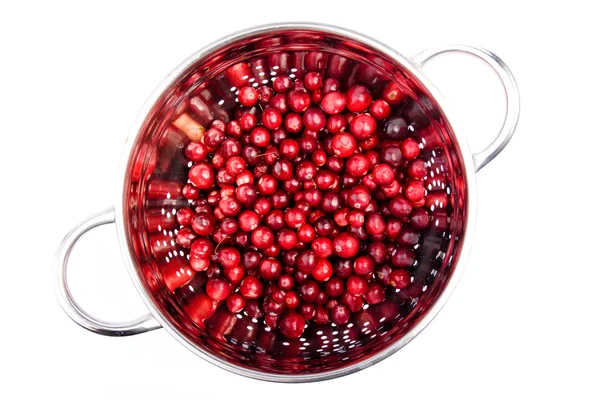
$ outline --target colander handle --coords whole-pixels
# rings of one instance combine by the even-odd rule
[[[518,88],[514,77],[512,73],[506,65],[497,55],[483,48],[473,47],[462,45],[450,45],[438,48],[428,49],[418,54],[412,58],[413,62],[421,67],[437,56],[449,53],[456,53],[470,55],[478,58],[491,67],[500,79],[505,93],[506,103],[506,111],[503,124],[496,138],[484,149],[473,154],[473,158],[476,170],[477,172],[486,165],[500,153],[506,146],[511,139],[515,131],[518,122],[520,110],[520,98]]]
[[[71,251],[79,239],[87,232],[99,226],[116,222],[113,208],[110,208],[90,217],[78,225],[70,232],[65,237],[59,247],[56,254],[54,264],[55,273],[54,280],[54,284],[56,295],[61,306],[66,314],[74,321],[81,326],[95,333],[110,336],[128,336],[146,332],[160,328],[160,324],[149,314],[143,316],[128,322],[118,323],[107,322],[94,317],[89,314],[80,307],[73,297],[70,291],[67,279],[67,267]]]

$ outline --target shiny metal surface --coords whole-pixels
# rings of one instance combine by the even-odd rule
[[[103,323],[92,318],[79,308],[70,296],[66,282],[66,265],[71,247],[82,234],[96,226],[113,222],[112,212],[105,212],[91,218],[78,227],[66,237],[57,255],[57,293],[67,314],[85,328],[101,334],[112,334],[111,328],[121,327],[122,334],[140,333],[162,326],[184,346],[202,358],[226,370],[252,378],[278,382],[305,382],[325,380],[346,375],[368,367],[386,358],[406,345],[427,326],[443,306],[456,286],[466,263],[474,231],[476,208],[475,172],[486,164],[501,151],[512,135],[518,114],[518,103],[510,103],[505,126],[496,140],[485,150],[476,154],[474,158],[470,156],[466,139],[460,131],[459,126],[448,105],[435,87],[420,70],[420,66],[439,53],[439,49],[422,55],[413,62],[385,45],[355,32],[327,25],[302,23],[286,23],[256,27],[230,36],[214,43],[194,54],[175,69],[155,90],[141,110],[131,129],[125,145],[117,182],[118,191],[114,209],[114,218],[125,263],[135,286],[155,321],[146,316],[129,324],[117,325]],[[456,262],[455,271],[435,303],[429,309],[421,320],[404,336],[385,349],[360,362],[329,372],[298,375],[286,375],[250,370],[228,362],[200,348],[183,336],[176,328],[160,311],[146,291],[135,265],[135,256],[129,245],[124,214],[126,191],[130,157],[137,136],[143,128],[147,117],[160,97],[184,71],[197,61],[222,47],[257,35],[298,30],[324,34],[340,35],[369,47],[382,54],[393,59],[413,74],[430,93],[433,99],[438,103],[456,138],[456,146],[464,162],[464,177],[468,198],[468,217],[465,222],[462,249]],[[483,60],[491,64],[495,70],[504,71],[508,83],[512,80],[513,85],[506,85],[507,96],[512,102],[514,80],[505,65],[492,54]]]
[[[467,55],[475,57],[481,60],[494,70],[501,81],[504,90],[506,101],[506,110],[504,120],[500,130],[493,142],[489,144],[486,148],[473,154],[476,171],[478,171],[486,165],[498,155],[506,146],[511,139],[516,129],[518,122],[520,110],[520,97],[517,85],[514,76],[508,67],[498,56],[486,49],[460,45],[450,45],[444,47],[428,49],[414,56],[412,59],[419,67],[423,67],[426,63],[441,55],[453,53]]]
[[[150,313],[128,322],[116,323],[104,321],[94,317],[81,308],[72,295],[69,288],[67,276],[67,270],[70,254],[75,244],[86,232],[103,225],[115,223],[114,209],[110,208],[88,218],[82,222],[66,235],[59,247],[55,257],[54,272],[54,287],[57,298],[65,313],[75,322],[86,329],[98,334],[109,336],[128,336],[150,331],[161,327]]]

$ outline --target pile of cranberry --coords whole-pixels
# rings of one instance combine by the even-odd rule
[[[387,290],[402,290],[411,283],[410,269],[416,262],[415,249],[430,221],[426,189],[423,180],[428,172],[419,143],[410,137],[410,127],[404,118],[392,115],[393,108],[406,99],[407,95],[396,83],[390,82],[376,94],[358,84],[343,90],[339,81],[320,72],[308,72],[300,79],[281,74],[261,86],[247,82],[251,72],[247,63],[239,63],[228,69],[224,77],[237,91],[237,106],[229,123],[217,120],[184,150],[190,166],[183,194],[190,202],[190,206],[178,210],[177,244],[189,250],[190,268],[207,275],[203,291],[190,298],[184,306],[189,316],[200,326],[221,306],[233,313],[245,313],[291,339],[299,338],[308,324],[347,324],[352,315],[366,306],[385,302]]]

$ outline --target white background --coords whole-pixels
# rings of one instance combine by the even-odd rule
[[[600,149],[599,110],[598,13],[584,2],[571,1],[560,7],[544,1],[539,7],[527,2],[392,2],[391,10],[381,1],[307,2],[197,1],[189,2],[168,1],[162,4],[113,2],[43,2],[7,1],[0,4],[0,209],[1,281],[0,290],[0,398],[179,398],[382,398],[430,399],[451,398],[598,398],[600,276],[599,247],[598,162]],[[55,249],[66,232],[82,219],[113,204],[122,142],[140,106],[163,77],[191,53],[226,34],[260,23],[294,20],[325,22],[357,30],[410,55],[428,46],[450,43],[478,44],[497,52],[512,69],[520,86],[522,98],[521,122],[512,142],[499,157],[478,173],[478,222],[469,264],[454,295],[440,315],[416,340],[386,361],[351,376],[321,383],[288,385],[259,382],[227,373],[193,355],[162,330],[127,338],[105,338],[83,330],[67,318],[55,300],[51,283],[51,266]],[[120,320],[141,315],[144,309],[122,265],[114,228],[108,226],[86,236],[74,252],[71,279],[74,293],[85,307],[102,318]],[[492,72],[471,59],[449,56],[426,69],[458,113],[473,149],[480,148],[492,138],[502,118],[503,97]]]

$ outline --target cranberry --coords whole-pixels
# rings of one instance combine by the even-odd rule
[[[263,111],[262,117],[262,122],[265,127],[270,130],[275,130],[281,126],[282,122],[282,117],[279,111],[274,108],[268,108]]]
[[[233,284],[236,285],[240,283],[243,278],[245,274],[245,270],[241,266],[237,265],[232,267],[227,267],[223,269],[223,273],[226,278]]]
[[[303,127],[303,123],[302,116],[298,114],[292,113],[287,113],[284,119],[284,127],[288,132],[293,133],[298,133],[301,131]]]
[[[339,92],[331,91],[324,96],[321,102],[321,106],[324,112],[328,114],[338,114],[346,108],[347,100],[345,95]]]
[[[300,299],[298,295],[298,294],[293,291],[288,291],[285,295],[284,303],[287,309],[291,310],[295,310],[300,304]]]
[[[203,212],[204,213],[199,213],[193,218],[192,223],[192,227],[195,232],[199,235],[203,236],[207,236],[211,234],[215,230],[216,226],[216,221],[213,216]]]
[[[226,299],[229,295],[231,291],[231,284],[222,278],[215,277],[208,279],[206,286],[206,292],[209,297],[216,301],[221,301]]]
[[[409,96],[400,86],[393,82],[389,82],[384,89],[382,95],[383,99],[391,105],[397,105],[401,103],[405,99]]]
[[[421,231],[426,229],[429,225],[430,217],[428,213],[425,209],[421,208],[415,208],[412,212],[409,222],[410,226],[415,229]]]
[[[404,289],[410,285],[411,279],[410,273],[408,271],[401,269],[397,269],[392,271],[389,277],[390,281],[390,285],[398,289]]]
[[[368,289],[368,285],[366,280],[356,275],[352,275],[347,281],[346,289],[349,294],[353,296],[362,296],[366,294]]]
[[[280,142],[279,150],[282,156],[290,160],[294,159],[299,155],[300,149],[297,141],[293,139],[285,139]]]
[[[178,210],[176,215],[177,221],[180,225],[184,226],[188,226],[191,224],[194,214],[192,210],[188,207],[185,207]]]
[[[211,165],[205,162],[201,162],[191,167],[189,171],[188,177],[193,185],[200,189],[209,189],[214,184],[215,176],[214,170]]]
[[[356,149],[356,142],[355,137],[347,133],[337,133],[333,138],[331,144],[335,155],[342,158],[346,158],[353,154]]]
[[[346,292],[341,298],[341,303],[345,305],[349,308],[351,312],[356,312],[362,309],[364,303],[363,298],[362,296],[355,296],[348,292]],[[361,278],[356,277],[356,278],[361,279]]]
[[[350,124],[350,131],[355,137],[358,141],[366,140],[374,134],[376,130],[377,126],[377,122],[373,117],[368,114],[362,114],[355,117]]]
[[[311,103],[311,98],[309,94],[303,90],[297,89],[288,93],[287,98],[288,103],[289,107],[292,111],[297,113],[301,113],[307,110]]]
[[[296,265],[299,271],[305,274],[310,274],[317,265],[317,258],[314,252],[308,250],[303,252],[299,255],[297,260]]]
[[[408,173],[411,177],[421,179],[427,176],[427,169],[426,165],[424,161],[420,159],[415,159],[408,164],[407,171]]]
[[[370,106],[372,98],[371,94],[367,88],[360,85],[356,85],[348,89],[346,96],[347,96],[347,109],[355,113],[359,113],[364,111]]]
[[[274,236],[272,231],[266,227],[260,226],[254,230],[251,235],[251,240],[254,246],[259,249],[264,249],[270,246],[274,243]]]
[[[300,312],[303,317],[306,321],[310,321],[311,320],[315,317],[316,311],[315,306],[311,304],[302,304],[300,307]]]
[[[370,235],[379,235],[384,233],[385,229],[385,220],[381,215],[376,213],[372,213],[367,216],[365,227],[367,231]]]
[[[307,224],[305,224],[298,228],[297,234],[298,240],[304,243],[310,243],[315,237],[315,231],[313,227]]]
[[[240,264],[243,267],[247,270],[251,270],[256,269],[259,265],[261,258],[261,254],[256,251],[252,250],[248,250],[243,253]]]
[[[415,246],[419,241],[420,237],[419,233],[411,228],[404,228],[406,229],[402,230],[397,240],[399,244],[407,246]]]
[[[353,268],[354,272],[358,275],[369,275],[374,271],[375,265],[373,261],[370,257],[366,256],[360,256],[355,259]]]
[[[307,280],[300,285],[299,290],[299,295],[302,301],[309,303],[314,303],[317,299],[319,292],[319,287],[317,283],[311,280]]]
[[[383,120],[387,118],[390,114],[391,110],[390,105],[386,101],[381,99],[376,99],[371,105],[369,109],[370,114],[377,120]]]
[[[405,119],[401,117],[392,117],[387,120],[384,126],[383,131],[384,135],[389,139],[398,140],[404,139],[408,131],[408,125]]]
[[[316,108],[309,108],[304,114],[302,119],[305,127],[313,131],[317,132],[321,130],[325,127],[327,121],[325,116],[322,111]]]
[[[278,93],[282,93],[286,92],[290,90],[292,86],[292,80],[287,76],[283,75],[280,75],[276,77],[276,78],[273,82],[273,89]]]
[[[345,232],[338,235],[333,239],[334,251],[339,257],[348,258],[352,258],[358,253],[359,249],[359,242],[355,235]]]
[[[263,195],[269,195],[274,193],[277,189],[277,184],[278,184],[277,180],[274,176],[270,175],[262,175],[258,181],[257,185],[259,193]]]
[[[343,325],[347,323],[349,321],[350,317],[350,311],[348,307],[344,305],[338,305],[333,308],[332,308],[330,316],[333,323],[337,325]]]
[[[258,102],[259,96],[257,90],[250,86],[246,86],[241,88],[238,95],[238,99],[241,104],[245,106],[250,107],[254,106]]]
[[[359,177],[365,175],[369,170],[371,166],[371,163],[368,157],[362,154],[352,154],[347,160],[346,164],[346,168],[349,174],[354,177]]]
[[[282,250],[289,250],[295,247],[297,242],[297,238],[296,234],[292,231],[287,229],[283,229],[278,232],[277,237],[277,243]]]
[[[237,293],[233,293],[229,295],[229,296],[226,300],[226,305],[229,311],[233,313],[237,313],[241,312],[246,304],[246,300],[241,294]]]
[[[270,134],[268,130],[262,127],[258,127],[253,129],[250,135],[250,139],[253,144],[258,147],[268,147],[270,140]]]
[[[348,197],[348,205],[353,208],[359,210],[365,210],[370,203],[371,199],[370,191],[363,185],[356,185],[350,189]]]
[[[264,287],[263,283],[257,278],[253,276],[246,276],[242,281],[240,285],[240,294],[247,299],[258,299],[262,294]]]
[[[296,339],[302,336],[305,328],[305,320],[299,313],[291,312],[286,314],[280,319],[279,324],[279,329],[283,335],[290,339]]]
[[[392,253],[391,261],[394,267],[401,268],[407,268],[412,267],[414,263],[416,258],[414,252],[411,250],[403,248],[398,248]]]
[[[412,180],[407,183],[405,190],[405,194],[406,198],[414,203],[421,201],[425,196],[425,188],[421,182],[414,180]]]
[[[323,325],[330,323],[329,312],[327,308],[322,306],[317,306],[314,320],[316,324]]]
[[[323,258],[319,258],[315,267],[311,273],[314,278],[318,281],[326,281],[332,276],[333,272],[333,268],[331,264],[327,259]]]
[[[261,306],[261,303],[257,300],[250,300],[246,302],[244,309],[244,310],[249,317],[252,318],[259,318],[263,316],[264,312]]]
[[[302,211],[297,208],[293,208],[288,210],[285,214],[285,221],[287,225],[291,228],[298,228],[304,224],[305,222],[305,215]]]
[[[399,218],[405,218],[409,216],[412,210],[412,205],[407,199],[400,195],[398,195],[390,200],[389,207],[391,214]]]
[[[283,290],[291,290],[294,286],[294,279],[291,275],[285,274],[284,274],[279,277],[278,282],[278,286]]]
[[[322,83],[322,78],[320,74],[316,72],[309,72],[305,75],[304,80],[304,84],[307,90],[317,90],[321,87]]]
[[[259,266],[260,275],[264,279],[268,281],[273,281],[278,279],[281,274],[282,270],[281,263],[277,259],[271,258],[267,258],[262,260]]]

